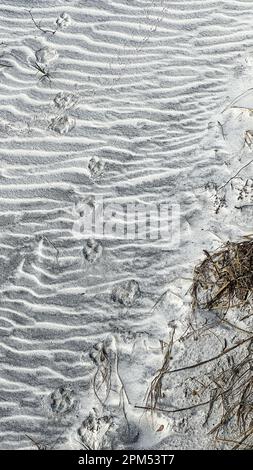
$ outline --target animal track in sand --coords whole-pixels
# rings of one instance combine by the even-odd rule
[[[99,259],[102,255],[103,249],[101,244],[97,241],[93,239],[88,239],[83,249],[83,254],[85,258],[89,263],[93,263]]]
[[[87,417],[82,423],[78,430],[78,434],[81,439],[82,443],[87,449],[96,450],[103,449],[108,446],[109,442],[106,434],[112,424],[112,419],[110,415],[101,415],[100,417],[97,408],[93,408]]]
[[[130,281],[124,282],[114,287],[112,293],[111,297],[113,301],[127,307],[132,307],[135,302],[140,296],[140,291],[139,284],[137,281],[133,280],[128,280]]]
[[[64,92],[61,92],[57,93],[54,99],[54,103],[57,108],[66,110],[72,108],[76,104],[78,100],[76,96],[70,93]]]
[[[76,401],[75,400],[74,392],[72,388],[68,386],[62,386],[58,388],[51,394],[50,399],[50,405],[53,412],[57,414],[64,414],[69,412],[72,411],[75,406]]]
[[[105,166],[104,162],[100,159],[95,159],[97,158],[92,157],[89,162],[88,167],[91,177],[95,179],[96,178],[101,176],[104,170]]]
[[[62,135],[66,134],[72,130],[75,126],[75,119],[69,116],[65,115],[63,116],[57,116],[54,118],[52,118],[49,127],[52,130]]]
[[[140,431],[137,425],[132,421],[128,421],[124,415],[119,419],[115,416],[105,409],[99,413],[98,408],[93,408],[87,417],[82,423],[77,432],[83,446],[88,449],[93,450],[107,449],[108,450],[123,449],[133,443],[137,442],[139,437]]]
[[[59,16],[56,20],[57,27],[60,29],[64,29],[68,27],[71,23],[71,17],[65,12],[59,15]]]

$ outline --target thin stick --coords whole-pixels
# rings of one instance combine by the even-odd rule
[[[235,206],[236,209],[240,209],[241,210],[246,207],[253,207],[253,204],[246,204],[239,206]]]
[[[224,349],[224,351],[217,355],[211,358],[201,362],[187,366],[181,368],[175,369],[165,372],[166,373],[173,373],[182,371],[196,368],[218,359],[222,357],[224,355],[230,352],[240,346],[253,339],[253,336],[252,336],[248,338],[239,342],[239,343],[229,348]]]
[[[57,27],[54,31],[52,30],[48,30],[41,28],[40,23],[37,23],[34,18],[31,10],[28,10],[29,13],[33,22],[37,29],[39,29],[41,32],[46,33],[50,33],[54,35],[56,32],[58,28]]]
[[[182,408],[173,410],[161,408],[154,408],[147,406],[141,406],[135,405],[135,408],[140,409],[144,409],[154,411],[160,411],[170,413],[175,413],[189,410],[209,404],[210,400],[208,400],[208,401],[197,404]]]
[[[237,177],[240,172],[247,167],[253,162],[253,159],[251,159],[251,160],[238,170],[236,174],[233,176],[224,184],[217,189],[217,192],[224,188],[228,183],[236,177]]]
[[[220,121],[217,121],[218,124],[221,130],[222,136],[225,141],[225,135],[223,126]]]
[[[253,91],[253,87],[250,88],[236,97],[227,107],[226,106],[222,112],[223,113],[228,109],[234,105],[234,103],[241,98],[251,91]]]
[[[0,63],[0,67],[3,68],[11,68],[14,67],[10,64]]]

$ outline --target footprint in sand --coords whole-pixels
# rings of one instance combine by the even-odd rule
[[[66,110],[71,108],[76,105],[78,100],[76,96],[70,93],[64,92],[60,92],[58,93],[57,93],[54,99],[54,103],[57,108],[62,110]]]
[[[74,118],[70,116],[65,115],[63,116],[57,116],[53,118],[52,118],[50,123],[49,128],[59,134],[64,135],[71,131],[75,126],[75,120]]]
[[[105,163],[100,159],[96,159],[93,157],[92,157],[89,162],[88,167],[90,174],[91,177],[95,179],[95,178],[100,177],[103,173],[105,167]]]
[[[99,259],[102,255],[103,249],[101,244],[97,241],[93,239],[88,239],[83,249],[83,253],[84,257],[89,263],[93,263]]]
[[[58,388],[51,394],[50,399],[50,405],[53,412],[57,414],[65,414],[71,411],[72,411],[75,406],[76,403],[75,396],[74,392],[72,388],[68,386],[62,386]]]
[[[126,307],[132,307],[137,299],[140,297],[140,289],[139,284],[137,281],[133,280],[129,280],[129,281],[121,283],[113,288],[111,297],[113,301],[122,305]]]
[[[77,432],[80,439],[82,443],[85,448],[93,450],[97,450],[101,449],[108,448],[109,444],[108,439],[106,435],[108,431],[112,424],[112,420],[110,415],[103,414],[98,412],[97,408],[93,408],[87,417],[82,423]]]
[[[68,27],[71,23],[71,17],[65,12],[61,13],[63,14],[58,15],[60,16],[56,19],[57,28],[62,29],[64,29]]]

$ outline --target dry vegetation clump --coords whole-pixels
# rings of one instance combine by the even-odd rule
[[[194,311],[196,308],[214,310],[225,313],[232,307],[237,307],[241,309],[248,307],[252,309],[253,287],[253,239],[239,242],[228,242],[211,254],[205,250],[204,252],[206,256],[204,260],[195,268],[191,293],[192,293],[192,305]]]
[[[225,315],[230,308],[236,307],[241,311],[247,307],[249,313],[247,317],[253,314],[253,240],[249,239],[241,242],[228,242],[212,253],[205,251],[206,258],[194,269],[193,285],[191,290],[193,310],[200,309],[214,310]],[[215,410],[222,409],[222,414],[217,423],[211,431],[217,441],[222,441],[237,449],[253,449],[253,345],[251,331],[242,330],[251,337],[233,346],[234,350],[249,341],[248,352],[242,360],[241,355],[235,360],[231,357],[232,362],[227,369],[222,368],[218,373],[211,374],[209,410],[206,419],[206,423]],[[219,357],[230,351],[225,349]],[[237,328],[235,324],[233,328]]]
[[[165,351],[163,363],[153,379],[147,393],[145,406],[134,406],[151,412],[160,411],[172,414],[190,410],[210,405],[206,415],[205,424],[209,424],[212,417],[212,427],[210,434],[214,435],[215,440],[235,449],[253,449],[253,332],[249,329],[244,329],[227,319],[226,314],[230,308],[236,308],[240,311],[247,308],[247,315],[239,320],[248,319],[253,313],[253,239],[248,237],[244,241],[236,242],[228,242],[215,251],[210,253],[205,250],[205,258],[194,270],[193,282],[191,290],[193,311],[206,309],[214,311],[219,321],[213,324],[217,327],[222,321],[235,333],[232,338],[236,338],[239,332],[248,337],[239,338],[229,347],[226,339],[222,350],[216,355],[195,363],[183,366],[175,369],[171,369],[172,350],[176,342],[189,338],[188,332],[175,341],[174,337],[175,329],[173,328],[172,334]],[[179,374],[184,371],[191,371],[213,363],[215,367],[209,372],[205,371],[203,377],[204,383],[202,384],[205,395],[204,399],[198,403],[192,403],[181,408],[160,408],[160,401],[163,397],[163,382],[166,375]],[[212,325],[195,331],[200,334],[204,331],[211,331]],[[206,391],[208,396],[206,401]],[[214,336],[219,337],[213,332]]]
[[[222,415],[218,422],[211,431],[217,441],[221,441],[230,445],[235,449],[253,449],[253,357],[252,342],[251,340],[246,357],[241,360],[237,363],[222,371],[217,375],[212,377],[212,384],[211,395],[209,405],[209,411],[205,422],[207,422],[214,409],[218,406],[222,408]]]

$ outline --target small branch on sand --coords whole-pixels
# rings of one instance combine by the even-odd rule
[[[0,68],[12,68],[13,66],[14,65],[7,63],[9,62],[3,61],[2,63],[2,59],[4,59],[5,53],[2,53],[0,56]]]
[[[197,404],[182,408],[176,409],[171,409],[157,408],[156,406],[155,410],[153,407],[149,406],[141,406],[135,405],[136,410],[137,409],[141,409],[155,411],[159,411],[169,413],[176,413],[189,410],[203,406],[208,405],[210,401],[209,399],[208,401]]]
[[[222,125],[220,121],[217,121],[218,124],[221,130],[222,136],[225,141],[225,136],[223,124]]]
[[[204,365],[219,359],[224,355],[232,351],[253,339],[253,335],[250,337],[240,341],[240,342],[233,346],[229,348],[224,349],[221,353],[211,358],[198,363],[183,367],[177,369],[173,369],[166,372],[168,374],[170,374],[187,370],[193,369]]]
[[[40,65],[36,62],[35,62],[34,66],[32,63],[32,67],[36,69],[38,74],[39,73],[42,75],[39,77],[39,81],[42,81],[47,80],[51,87],[51,76],[50,71]]]
[[[34,24],[36,28],[45,34],[45,33],[49,33],[53,35],[57,32],[58,28],[57,26],[55,30],[49,30],[45,29],[40,26],[41,24],[41,20],[38,24],[37,22],[34,18],[34,17],[31,10],[28,10],[29,13]]]
[[[250,88],[236,97],[230,104],[223,109],[222,113],[223,113],[233,106],[237,101],[248,93],[253,91],[253,87]],[[246,107],[245,109],[247,109]]]
[[[241,210],[246,207],[246,208],[249,207],[253,207],[253,204],[244,204],[240,206],[235,206],[236,209],[240,209]]]
[[[13,66],[11,64],[3,63],[0,62],[0,68],[12,68]]]
[[[239,175],[240,172],[247,167],[253,162],[253,159],[252,159],[242,167],[225,183],[217,189],[217,192],[224,188],[230,182]]]

